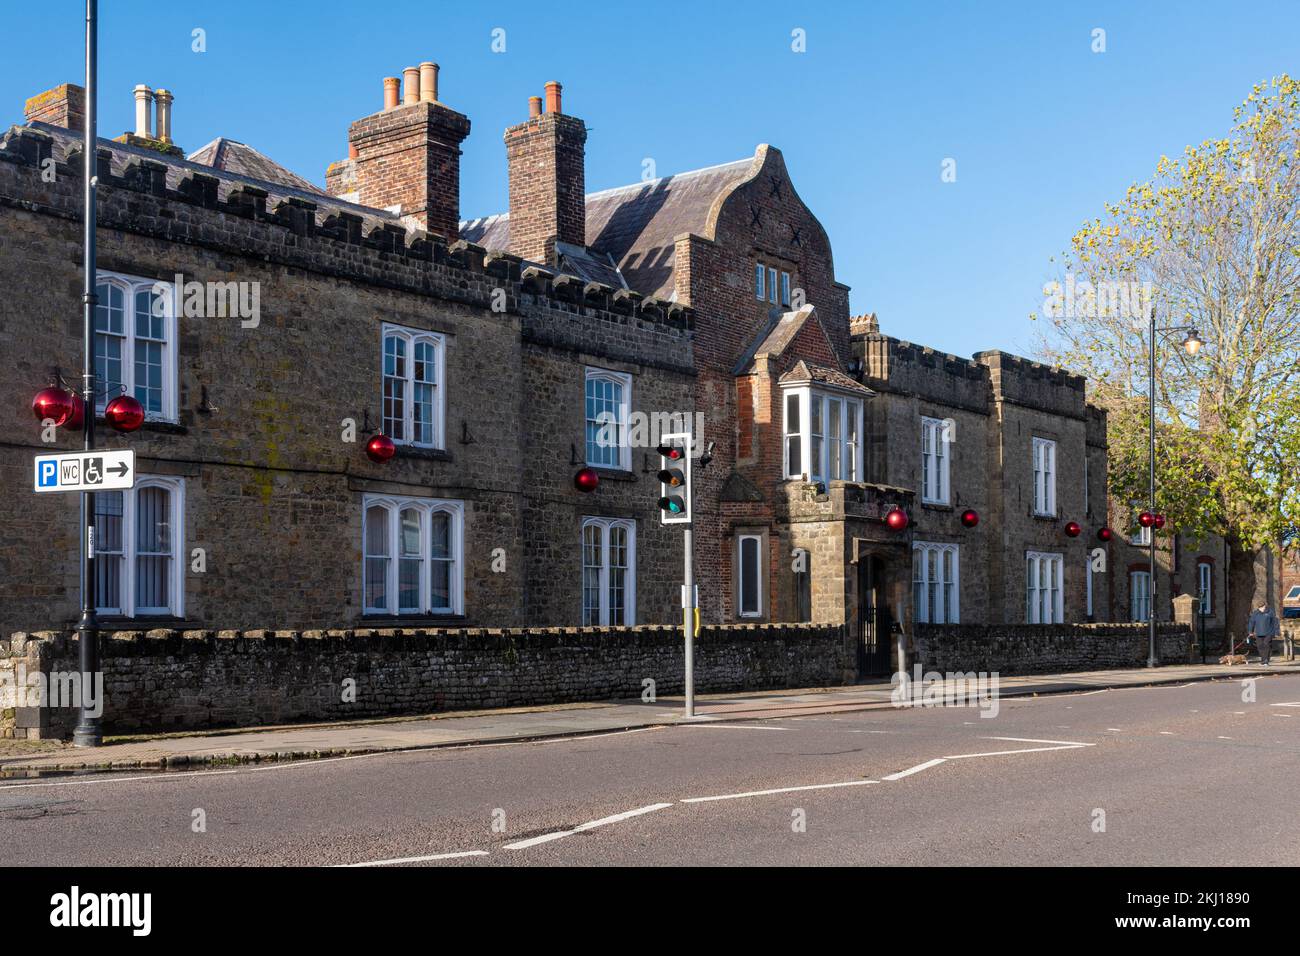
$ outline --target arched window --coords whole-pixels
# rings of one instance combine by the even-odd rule
[[[382,332],[382,425],[384,433],[396,443],[440,449],[444,447],[444,419],[445,399],[443,387],[445,360],[445,340],[441,334],[385,325]]]
[[[363,507],[363,611],[368,614],[414,615],[463,613],[463,502],[426,498],[403,498],[388,496],[365,496]]]
[[[183,546],[184,516],[183,479],[150,476],[139,478],[134,488],[124,491],[98,492],[95,497],[95,546],[96,598],[99,612],[111,616],[183,616],[184,551]]]
[[[108,402],[124,392],[140,400],[148,419],[176,422],[176,324],[172,287],[159,281],[101,272],[98,277],[94,329],[94,348],[97,391],[96,408],[101,412]]]

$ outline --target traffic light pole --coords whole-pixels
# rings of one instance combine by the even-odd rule
[[[694,669],[693,650],[695,622],[695,607],[696,603],[693,562],[693,533],[691,523],[684,526],[684,569],[683,608],[685,651],[685,672],[684,676],[685,698],[685,717],[695,717],[694,704]]]
[[[83,293],[83,433],[85,451],[93,451],[96,407],[93,322],[96,303],[96,200],[97,168],[96,91],[97,57],[97,0],[86,0],[86,37],[85,138],[83,153],[84,194]],[[79,642],[79,662],[82,682],[79,720],[72,736],[77,747],[95,747],[102,743],[101,709],[90,696],[98,688],[94,679],[99,670],[99,631],[96,613],[96,579],[94,545],[95,494],[84,490],[81,494],[80,577],[81,614],[78,626]]]

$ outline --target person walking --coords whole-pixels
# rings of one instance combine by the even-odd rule
[[[1280,631],[1278,618],[1265,599],[1255,611],[1251,613],[1248,624],[1249,637],[1256,639],[1261,665],[1270,666],[1271,644]]]

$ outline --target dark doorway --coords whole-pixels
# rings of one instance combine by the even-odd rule
[[[863,555],[858,564],[859,623],[858,660],[858,673],[860,678],[885,676],[890,672],[890,615],[883,599],[883,575],[881,559]]]

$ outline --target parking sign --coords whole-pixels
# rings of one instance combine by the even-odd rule
[[[36,456],[34,463],[34,491],[39,492],[64,492],[131,489],[135,482],[134,450],[83,452]]]

